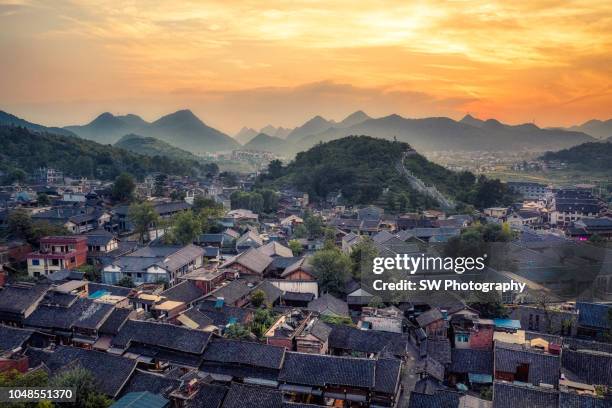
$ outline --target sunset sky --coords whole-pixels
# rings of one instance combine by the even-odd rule
[[[396,112],[406,117],[449,116],[457,119],[467,113],[484,118],[494,117],[512,123],[535,121],[540,126],[568,125],[594,118],[612,118],[612,1],[598,0],[561,1],[551,0],[508,1],[272,0],[179,1],[143,0],[0,0],[0,108],[35,122],[55,125],[82,124],[104,111],[139,114],[149,121],[179,108],[189,108],[209,124],[232,134],[244,125],[259,128],[267,124],[294,126],[317,114],[337,120],[359,108],[376,117]]]

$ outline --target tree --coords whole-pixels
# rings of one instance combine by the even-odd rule
[[[132,200],[135,187],[135,182],[133,178],[129,173],[123,172],[116,178],[114,183],[112,189],[111,195],[114,200],[123,202]]]
[[[174,237],[177,242],[183,245],[191,244],[202,232],[201,224],[199,218],[194,216],[193,212],[190,210],[182,212],[175,216],[172,231]]]
[[[50,204],[50,200],[48,195],[45,193],[38,193],[37,197],[37,201],[39,206],[46,206]]]
[[[48,383],[48,376],[45,370],[40,369],[25,373],[21,373],[14,369],[12,369],[5,372],[0,373],[0,387],[45,387]]]
[[[242,324],[236,323],[230,325],[224,332],[225,337],[238,340],[250,339],[252,336],[251,332],[245,327]]]
[[[303,224],[308,234],[308,238],[312,239],[321,237],[324,233],[323,226],[324,225],[322,217],[318,216],[319,215],[314,215],[309,212],[307,212],[304,217],[304,222]]]
[[[502,318],[507,316],[507,311],[501,300],[499,293],[493,291],[489,292],[483,292],[477,291],[473,293],[473,298],[468,301],[468,306],[476,310],[482,318]]]
[[[222,217],[225,212],[222,205],[221,206],[204,208],[199,213],[199,218],[202,230],[205,233],[215,232],[214,230],[218,228],[219,223],[218,220]]]
[[[133,280],[128,276],[123,276],[117,283],[117,285],[120,286],[128,288],[132,288],[135,286]]]
[[[261,290],[256,290],[252,293],[251,298],[251,303],[255,308],[259,308],[265,301],[265,293]]]
[[[159,216],[150,202],[144,202],[139,204],[133,204],[129,207],[128,216],[134,227],[134,231],[138,234],[140,242],[144,242],[145,235],[147,234],[150,226],[159,222]]]
[[[292,236],[294,239],[307,238],[308,234],[308,232],[306,228],[303,224],[299,224],[294,228]]]
[[[195,213],[199,213],[201,210],[213,208],[214,209],[221,209],[223,208],[222,204],[218,203],[213,199],[202,196],[195,197],[193,202],[192,209]]]
[[[27,210],[19,208],[13,211],[9,214],[8,221],[8,233],[12,236],[16,238],[26,239],[30,239],[33,234],[33,225],[31,217]]]
[[[351,269],[351,262],[349,257],[337,249],[327,249],[316,252],[312,258],[312,263],[313,271],[316,277],[322,292],[329,292],[333,294],[342,294],[346,280],[347,282]]]
[[[602,247],[606,245],[606,242],[604,238],[600,235],[596,233],[595,233],[589,237],[588,242],[593,245]]]
[[[365,268],[366,273],[371,273],[371,269],[373,265],[373,259],[378,256],[378,250],[371,239],[365,236],[360,242],[353,247],[350,256],[352,264],[351,272],[354,277],[359,277]]]
[[[264,189],[259,191],[263,199],[263,211],[267,213],[271,213],[276,211],[278,207],[278,203],[279,197],[278,193],[270,189]]]
[[[301,244],[298,240],[293,239],[288,242],[288,247],[291,249],[294,256],[299,256],[303,252],[303,248]]]
[[[167,179],[167,175],[165,174],[160,174],[155,177],[155,179],[153,195],[159,197],[163,197],[165,192],[165,184]]]
[[[76,400],[74,405],[78,407],[89,408],[108,408],[113,402],[102,394],[97,391],[99,388],[95,378],[91,372],[81,367],[76,367],[60,373],[53,378],[50,383],[50,387],[61,388],[75,388],[75,394]]]
[[[268,175],[273,179],[279,178],[282,174],[283,170],[283,166],[281,161],[277,159],[275,159],[270,162],[268,166]]]
[[[268,309],[258,309],[255,313],[252,321],[250,327],[252,333],[259,338],[261,338],[272,324],[275,322],[275,317],[273,313]]]
[[[377,308],[381,308],[384,306],[384,302],[383,302],[381,297],[377,295],[374,295],[370,300],[368,304],[369,307]]]

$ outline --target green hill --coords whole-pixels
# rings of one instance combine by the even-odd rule
[[[605,171],[612,175],[612,138],[609,142],[601,142],[585,143],[571,148],[562,150],[555,152],[547,152],[539,158],[547,162],[554,161],[563,162],[567,164],[568,169],[586,171]]]
[[[58,169],[71,176],[80,177],[99,178],[105,180],[114,179],[119,173],[126,171],[140,178],[151,172],[162,172],[167,174],[186,175],[196,174],[206,169],[197,161],[179,160],[161,156],[150,157],[133,153],[126,150],[108,145],[103,145],[73,136],[67,136],[44,132],[34,132],[22,127],[0,126],[0,170],[9,173],[20,170],[30,173],[43,166]]]
[[[426,194],[416,189],[401,171],[401,166],[428,186],[434,186],[446,197],[452,200],[481,207],[512,202],[512,197],[498,180],[489,180],[483,177],[477,178],[469,172],[456,173],[432,162],[416,152],[406,143],[373,138],[368,136],[352,136],[320,144],[304,152],[298,153],[294,161],[283,167],[276,163],[271,164],[268,174],[262,177],[262,184],[270,183],[278,187],[287,186],[307,192],[313,200],[324,200],[330,193],[341,192],[346,204],[381,204],[393,210],[405,210],[409,208],[435,207],[436,203]]]
[[[120,138],[113,146],[130,151],[134,153],[150,156],[162,156],[180,160],[184,160],[203,161],[203,159],[185,150],[175,147],[164,141],[151,137],[147,137],[134,134],[129,134]]]

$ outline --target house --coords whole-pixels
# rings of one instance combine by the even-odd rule
[[[266,255],[255,248],[251,248],[231,258],[221,265],[219,269],[233,269],[241,274],[263,276],[264,272],[272,262],[272,258]]]
[[[262,247],[263,243],[259,234],[250,229],[237,239],[235,243],[236,251],[240,253],[249,249]]]
[[[96,389],[100,392],[112,398],[117,396],[136,368],[136,362],[130,359],[101,352],[79,348],[62,346],[59,346],[52,351],[30,348],[25,352],[33,363],[43,363],[51,374],[55,374],[67,368],[74,367],[81,367],[89,371],[93,375],[97,385]]]
[[[282,314],[278,318],[269,328],[264,335],[267,344],[284,347],[288,350],[295,350],[295,337],[301,332],[308,322],[312,320],[312,316],[310,313],[306,313],[298,309],[294,309]]]
[[[205,300],[197,304],[181,313],[177,320],[182,325],[189,328],[207,331],[216,331],[221,333],[226,326],[237,323],[243,325],[247,325],[252,321],[253,315],[253,311],[248,309],[227,305],[222,301],[211,301]]]
[[[553,354],[534,348],[525,345],[505,343],[496,340],[494,350],[494,379],[512,382],[517,381],[525,383],[530,383],[536,386],[543,384],[555,387],[558,386],[560,376],[561,360],[558,355]]]
[[[160,293],[160,296],[168,300],[183,303],[186,307],[190,307],[198,300],[204,297],[205,294],[201,288],[201,287],[191,280],[183,280],[183,281],[175,285]]]
[[[506,183],[506,184],[509,189],[521,195],[523,199],[530,200],[544,200],[550,190],[548,186],[544,184],[532,182],[514,182],[510,181]]]
[[[399,359],[366,359],[312,354],[308,353],[286,352],[284,361],[278,377],[279,387],[286,395],[296,398],[309,398],[311,403],[323,403],[323,398],[331,399],[333,405],[339,405],[347,401],[357,401],[369,405],[388,407],[395,406],[401,392],[400,375],[402,363]]]
[[[249,296],[254,286],[242,279],[236,279],[238,280],[233,280],[209,293],[205,298],[206,300],[219,301],[221,306],[226,305],[240,307],[245,306],[249,301]]]
[[[272,241],[262,246],[258,250],[262,253],[272,258],[279,257],[293,257],[293,253],[291,249],[281,244],[276,241]]]
[[[258,222],[258,215],[247,209],[236,209],[229,211],[225,216],[232,219],[237,223],[242,222]]]
[[[65,269],[74,269],[86,263],[87,257],[87,238],[83,236],[49,236],[40,239],[40,250],[35,252],[28,253],[27,260],[28,274],[33,277],[46,276],[53,272]]]
[[[322,315],[330,316],[347,317],[349,316],[349,311],[347,303],[335,297],[328,293],[325,293],[318,298],[311,301],[308,305],[308,310],[317,312]]]
[[[363,307],[358,326],[363,329],[399,333],[403,333],[404,322],[405,320],[403,312],[394,306],[392,306],[385,308]]]
[[[252,342],[213,338],[209,343],[203,353],[203,360],[199,370],[207,374],[228,376],[233,380],[264,385],[275,386],[285,355],[285,348],[271,345]]]
[[[323,354],[327,354],[329,346],[329,338],[332,328],[319,319],[316,318],[309,321],[295,337],[296,351],[306,353]]]
[[[43,283],[32,283],[18,282],[4,287],[0,291],[0,322],[13,326],[21,327],[23,323],[34,311],[49,289],[50,285]]]
[[[555,193],[551,203],[550,214],[550,225],[560,228],[567,228],[573,223],[585,217],[590,218],[595,217],[601,212],[601,206],[599,200],[592,195],[590,191],[581,189],[562,189]]]
[[[458,314],[451,316],[450,322],[450,326],[452,337],[454,347],[458,349],[492,349],[495,327],[494,321],[490,319],[483,319],[473,315]]]
[[[336,324],[328,324],[332,329],[329,335],[329,353],[335,355],[345,355],[365,357],[376,357],[380,356],[384,353],[403,359],[407,356],[409,344],[409,340],[408,336],[398,333],[369,330],[364,330],[346,325]]]
[[[210,340],[210,334],[199,330],[195,330],[175,325],[148,321],[128,320],[121,328],[116,336],[112,339],[109,353],[121,355],[146,363],[158,368],[163,365],[169,363],[182,367],[195,368],[201,364],[203,351]]]
[[[211,247],[222,248],[225,241],[225,235],[221,233],[215,234],[207,233],[199,236],[196,241],[197,244],[204,247]]]
[[[576,309],[578,313],[578,335],[597,339],[603,337],[610,329],[610,315],[612,312],[612,305],[600,303],[578,302],[576,304]]]
[[[130,278],[136,284],[166,281],[170,287],[177,284],[183,276],[203,265],[204,255],[204,249],[192,244],[185,246],[148,246],[137,250],[131,253],[121,256],[109,265],[105,266],[102,271],[102,282],[109,284],[115,284],[125,277]]]
[[[583,217],[573,223],[571,227],[567,229],[566,234],[581,241],[585,241],[596,234],[596,235],[608,240],[612,239],[612,217],[601,217],[597,218]]]
[[[451,363],[448,369],[454,383],[471,384],[475,386],[482,384],[491,384],[493,381],[493,371],[494,367],[493,354],[493,350],[463,349],[453,349],[451,353]]]
[[[540,387],[536,387],[520,384],[514,384],[496,381],[493,387],[494,403],[493,408],[535,407],[542,408],[559,408],[558,402],[559,396],[557,391],[553,389]]]
[[[309,257],[302,257],[285,268],[281,274],[281,278],[289,280],[297,280],[316,281],[313,270]]]
[[[447,322],[445,317],[443,313],[437,308],[433,308],[423,313],[416,317],[416,321],[420,327],[424,329],[426,334],[428,338],[445,338],[447,334]]]
[[[89,256],[96,255],[105,255],[111,253],[119,248],[119,242],[117,238],[111,233],[105,230],[96,230],[90,232],[86,234],[87,240],[87,247]]]

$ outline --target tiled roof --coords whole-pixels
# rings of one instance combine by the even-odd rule
[[[18,313],[22,313],[32,305],[40,300],[48,289],[50,285],[44,284],[21,284],[15,285],[7,286],[0,290],[0,312]]]
[[[469,373],[476,374],[484,374],[493,375],[493,352],[490,350],[462,349],[453,349],[451,354],[452,362],[449,371],[456,373],[461,373],[465,374]]]
[[[230,267],[232,264],[237,263],[257,273],[262,274],[267,267],[272,263],[272,258],[260,252],[255,248],[250,248],[249,250],[245,251],[234,257],[230,259],[220,266],[221,268]]]
[[[462,394],[456,392],[440,391],[433,394],[428,394],[416,392],[411,392],[409,402],[408,408],[459,408],[459,401]]]
[[[215,325],[221,327],[227,325],[232,319],[239,323],[245,323],[246,319],[251,313],[249,310],[237,307],[229,306],[224,304],[223,306],[217,307],[214,301],[203,301],[194,306],[195,311],[196,310],[208,319]]]
[[[200,331],[169,324],[153,322],[133,320],[128,320],[119,331],[117,335],[112,341],[112,345],[121,348],[127,348],[131,341],[143,344],[162,347],[183,352],[198,354],[202,353],[210,337],[210,333]]]
[[[170,401],[159,395],[146,391],[142,391],[140,392],[133,392],[126,394],[118,400],[111,406],[114,408],[168,408]]]
[[[427,355],[444,365],[450,364],[452,359],[451,354],[451,347],[450,342],[448,338],[441,339],[426,339],[427,347]]]
[[[265,344],[250,342],[225,339],[213,339],[206,348],[203,356],[205,361],[235,364],[241,364],[274,369],[280,369],[285,352],[285,347],[273,346]]]
[[[257,249],[262,253],[270,257],[274,257],[276,256],[283,257],[293,257],[293,253],[291,249],[275,241],[272,241]]]
[[[24,343],[29,340],[34,331],[12,327],[10,326],[0,325],[0,354],[6,351],[10,351],[23,346]]]
[[[267,280],[263,280],[260,284],[253,288],[253,291],[260,290],[264,293],[266,302],[271,303],[275,302],[282,296],[283,292]]]
[[[282,393],[278,390],[267,388],[234,383],[232,383],[222,405],[223,408],[243,408],[247,407],[252,408],[283,408]]]
[[[312,301],[308,305],[308,309],[326,315],[334,314],[340,316],[349,316],[348,307],[347,303],[335,297],[328,293],[322,295],[318,298]]]
[[[88,282],[88,290],[89,294],[99,291],[109,292],[108,293],[114,296],[128,296],[130,293],[132,289],[120,286],[118,286],[105,284],[92,282]]]
[[[165,297],[169,300],[181,302],[188,304],[198,299],[204,295],[203,291],[192,281],[186,280],[162,292],[160,295]]]
[[[581,382],[593,385],[605,385],[612,386],[612,354],[605,353],[594,351],[575,351],[567,348],[563,348],[561,356],[561,365],[564,372],[570,379]]]
[[[443,316],[441,312],[438,308],[433,308],[423,313],[416,317],[416,320],[420,327],[425,327],[430,324],[439,320],[443,319]]]
[[[290,265],[285,268],[280,277],[285,277],[296,271],[300,269],[312,274],[312,267],[309,261],[309,257],[303,257],[298,259]]]
[[[68,330],[77,327],[85,329],[98,329],[113,310],[114,306],[110,304],[98,303],[86,298],[79,298],[68,307],[64,307],[52,306],[40,304],[36,309],[24,322],[25,326],[53,329],[59,329]]]
[[[612,310],[612,305],[581,302],[577,302],[576,307],[578,311],[578,321],[579,325],[593,327],[602,329],[606,329],[610,328],[610,325],[608,316],[609,310]]]
[[[208,299],[214,299],[223,298],[226,304],[232,304],[238,300],[244,298],[251,292],[252,288],[243,280],[238,280],[230,281],[229,283],[209,293],[206,297]]]
[[[134,310],[129,308],[115,308],[100,327],[99,332],[103,334],[109,334],[113,335],[117,334],[119,330],[122,326],[128,319]]]
[[[602,398],[594,397],[586,395],[581,395],[573,393],[561,392],[559,394],[559,408],[608,408],[612,407],[612,397]]]
[[[495,344],[495,371],[511,373],[517,373],[519,365],[526,364],[529,366],[528,381],[534,385],[539,385],[543,383],[557,386],[560,375],[560,360],[559,356],[546,353],[533,349],[529,349],[522,345],[497,342]]]
[[[165,395],[166,396],[181,385],[181,381],[176,379],[169,378],[157,373],[153,373],[136,369],[126,385],[121,392],[124,394],[131,392],[148,391],[157,394]]]
[[[187,401],[184,408],[220,408],[225,397],[228,390],[227,388],[218,385],[206,384],[202,384],[195,396]]]
[[[285,360],[279,375],[279,380],[285,382],[295,384],[315,386],[337,385],[341,386],[358,387],[370,389],[374,388],[375,382],[375,360],[334,356],[287,352],[285,355]]]
[[[39,359],[54,373],[66,367],[81,367],[91,372],[95,378],[97,385],[97,389],[107,395],[113,397],[117,395],[134,370],[136,365],[136,361],[106,353],[78,348],[70,347],[58,346],[55,350],[48,352],[35,349],[28,349],[26,353],[34,353],[37,359]]]
[[[532,387],[525,387],[507,383],[495,382],[493,393],[493,408],[515,408],[519,407],[540,408],[557,408],[558,400],[558,395],[556,390]]]
[[[394,394],[399,381],[399,379],[401,368],[401,360],[392,358],[392,359],[384,358],[386,359],[380,359],[376,361],[375,372],[375,381],[374,390],[378,392],[389,394]]]
[[[328,324],[332,329],[329,338],[329,345],[331,348],[366,353],[381,353],[386,350],[397,356],[404,356],[406,353],[406,348],[409,340],[401,334],[395,333],[371,330],[367,331],[344,325]]]

